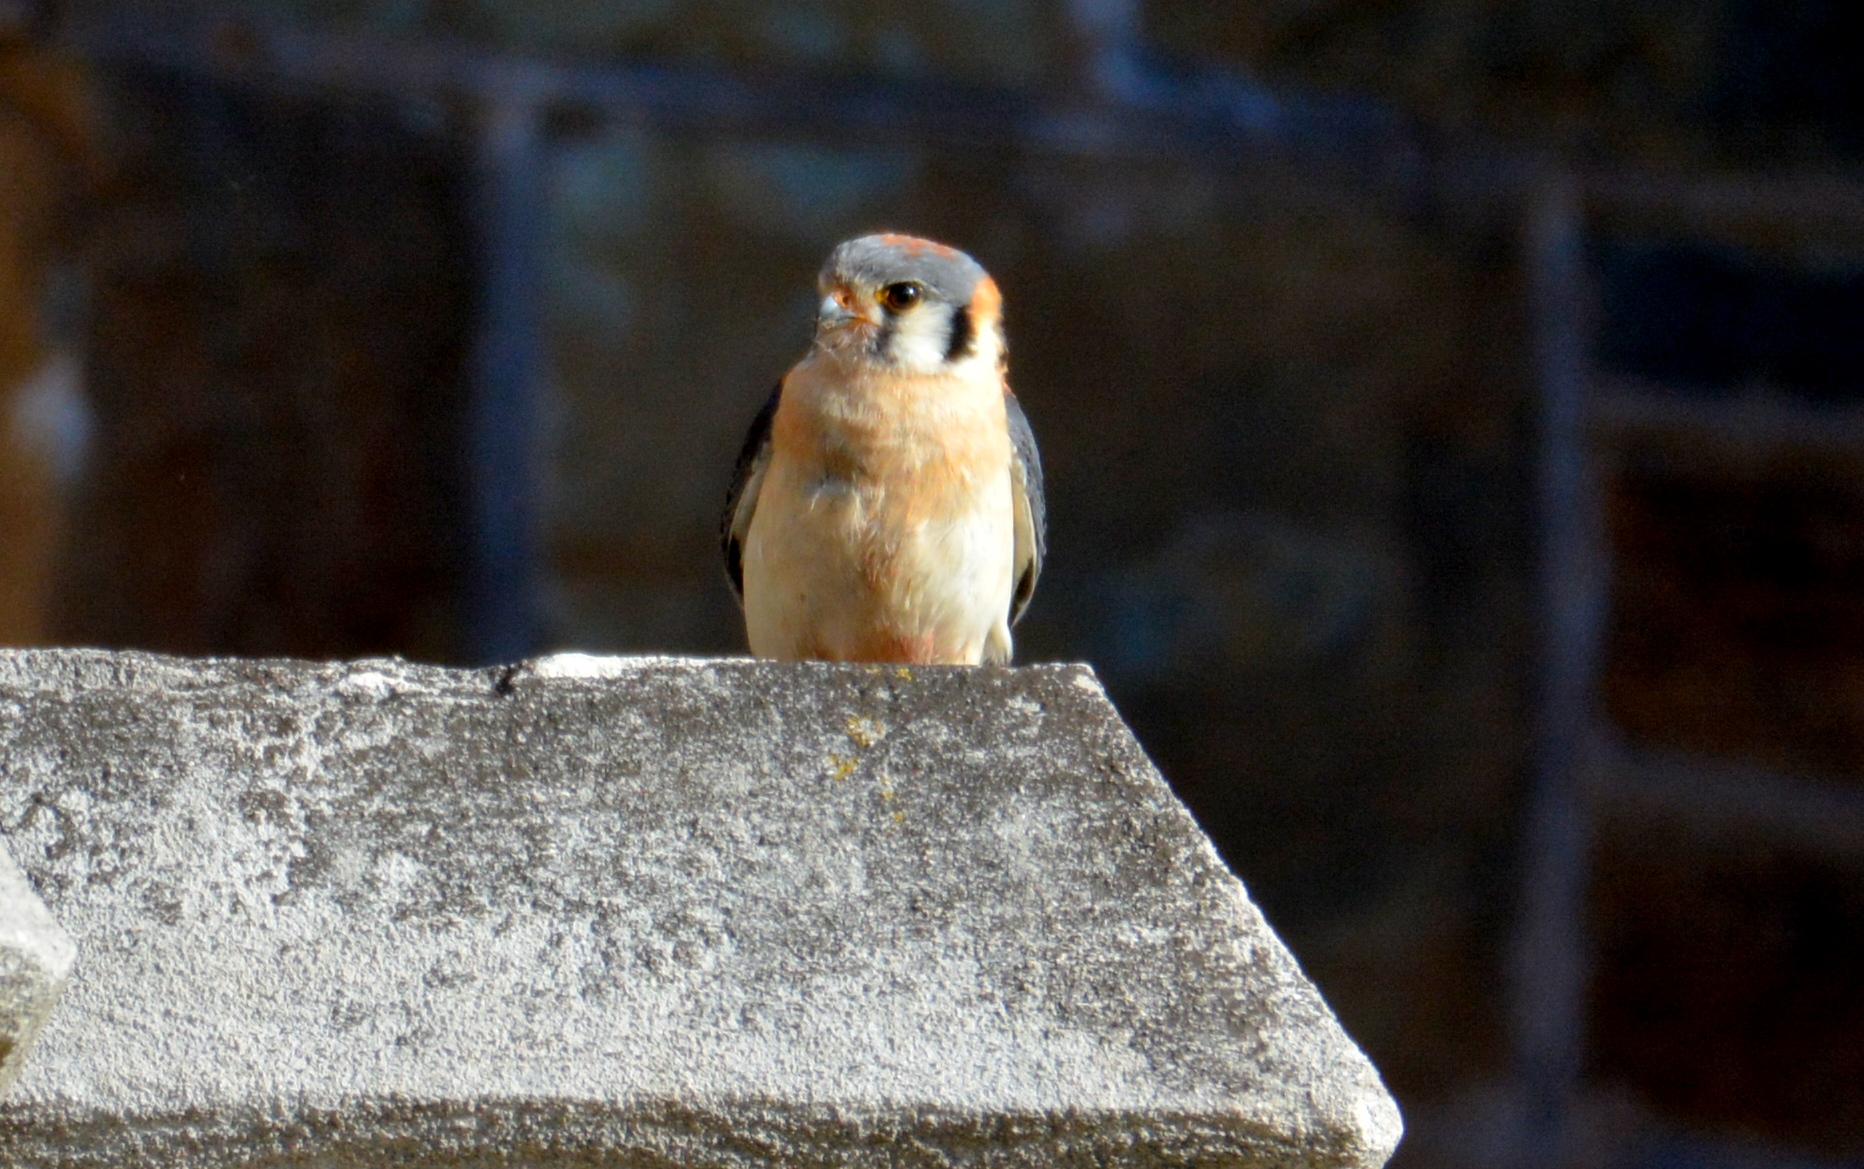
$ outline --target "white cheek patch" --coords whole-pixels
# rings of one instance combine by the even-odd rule
[[[888,344],[888,354],[894,363],[911,373],[929,374],[942,371],[950,332],[949,319],[928,304],[900,314],[893,319]]]
[[[894,318],[887,340],[887,356],[892,363],[906,372],[916,374],[994,375],[1002,343],[994,327],[978,329],[966,355],[955,362],[947,362],[953,325],[951,312],[942,312],[932,306],[923,306]]]

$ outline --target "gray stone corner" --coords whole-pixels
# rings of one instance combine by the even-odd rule
[[[17,1079],[29,1052],[64,990],[75,960],[76,946],[34,892],[26,877],[13,861],[4,838],[0,836],[0,1094]]]
[[[0,651],[0,822],[27,873],[84,948],[84,959],[0,1114],[0,1163],[54,1167],[318,1165],[1381,1166],[1402,1130],[1386,1089],[1147,758],[1086,667],[914,668],[560,655],[505,669],[451,670],[399,662],[198,661],[93,651]]]

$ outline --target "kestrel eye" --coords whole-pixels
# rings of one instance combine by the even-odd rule
[[[882,288],[878,295],[879,302],[888,310],[895,313],[905,311],[918,303],[923,295],[923,289],[919,284],[911,282],[901,282],[888,285]]]

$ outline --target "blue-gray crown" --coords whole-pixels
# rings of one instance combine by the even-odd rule
[[[826,288],[838,282],[853,287],[879,287],[907,281],[919,283],[939,299],[960,306],[968,304],[979,282],[987,276],[982,266],[965,253],[933,241],[897,234],[875,234],[848,240],[837,246],[828,256],[818,281]]]

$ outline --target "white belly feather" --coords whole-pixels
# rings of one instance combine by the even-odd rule
[[[892,659],[975,663],[1009,658],[1008,618],[1013,587],[1014,535],[1009,468],[964,494],[968,505],[920,518],[885,498],[892,486],[820,478],[805,481],[806,469],[773,457],[746,540],[743,572],[747,630],[752,651],[760,656],[792,659],[814,657],[842,660]]]

